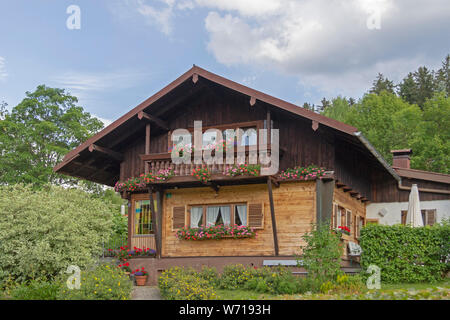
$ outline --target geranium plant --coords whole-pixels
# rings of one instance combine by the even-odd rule
[[[128,272],[131,273],[131,270],[129,262],[126,262],[117,266],[122,269],[124,272]]]
[[[132,274],[134,274],[136,276],[147,276],[148,274],[148,273],[143,266],[141,269],[137,269],[132,272]]]
[[[155,182],[159,182],[168,180],[175,175],[175,171],[172,167],[167,169],[163,169],[159,170],[156,174],[149,173],[145,174],[142,174],[138,177],[130,178],[124,182],[117,182],[114,188],[116,192],[127,191],[134,191],[139,190],[145,188],[147,184]]]
[[[211,174],[208,168],[206,167],[202,167],[198,168],[194,168],[192,171],[191,175],[195,177],[198,180],[204,183],[208,182],[211,178]]]
[[[225,169],[223,174],[227,176],[232,176],[232,177],[241,175],[258,176],[260,175],[260,171],[261,167],[259,164],[239,164],[241,165],[237,165],[227,166]]]
[[[324,175],[325,171],[326,170],[313,165],[311,165],[307,167],[301,167],[289,168],[283,171],[279,174],[279,178],[282,180],[289,180],[293,179],[302,180],[314,180]]]
[[[351,234],[351,230],[348,227],[344,226],[338,226],[337,230],[336,230],[337,232],[342,234],[349,235]]]
[[[176,231],[176,237],[181,240],[191,240],[195,241],[200,240],[217,240],[223,238],[252,238],[256,236],[256,233],[253,228],[246,226],[241,225],[241,226],[236,225],[228,226],[220,224],[222,225],[204,227],[196,228],[183,228]]]

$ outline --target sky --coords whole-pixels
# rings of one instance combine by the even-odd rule
[[[5,101],[11,109],[24,98],[27,91],[32,92],[41,84],[65,89],[79,98],[79,105],[108,124],[128,111],[188,70],[194,64],[239,83],[301,106],[306,102],[318,104],[323,97],[330,99],[337,96],[360,98],[370,87],[378,72],[397,82],[423,64],[432,69],[439,68],[444,57],[450,53],[450,0],[186,0],[21,0],[9,1],[1,0],[0,5],[0,102]]]

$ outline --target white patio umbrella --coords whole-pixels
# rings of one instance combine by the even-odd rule
[[[420,207],[419,193],[418,189],[417,184],[413,184],[411,190],[409,197],[408,210],[406,219],[406,223],[407,225],[411,225],[413,227],[419,227],[424,226]]]

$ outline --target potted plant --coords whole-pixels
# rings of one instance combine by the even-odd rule
[[[148,273],[143,267],[140,269],[136,269],[133,273],[136,280],[137,287],[138,286],[144,286],[146,283],[148,275]]]

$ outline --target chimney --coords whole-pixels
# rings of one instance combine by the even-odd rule
[[[393,163],[392,167],[410,169],[410,156],[412,153],[412,149],[403,149],[399,150],[390,150],[393,155]]]

